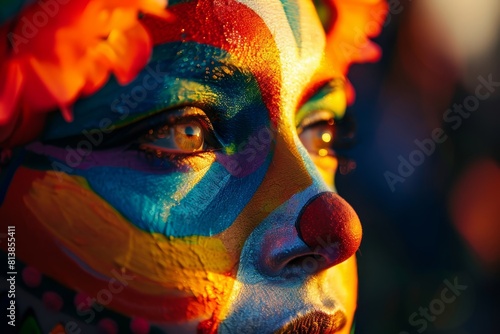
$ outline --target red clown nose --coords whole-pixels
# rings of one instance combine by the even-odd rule
[[[304,207],[297,220],[296,227],[300,238],[317,254],[324,257],[328,268],[346,260],[352,256],[360,246],[362,235],[362,229],[358,216],[350,205],[338,195],[332,192],[325,192],[312,197]]]

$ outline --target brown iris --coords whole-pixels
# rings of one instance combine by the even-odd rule
[[[332,149],[331,149],[335,135],[335,128],[334,119],[329,120],[316,122],[312,124],[307,126],[299,132],[299,137],[304,146],[310,153],[315,154],[321,156],[326,156],[332,154]]]
[[[199,122],[195,120],[187,121],[189,122],[173,125],[172,130],[174,136],[175,144],[177,145],[177,149],[182,151],[191,152],[200,151],[203,147],[204,142],[203,127]]]

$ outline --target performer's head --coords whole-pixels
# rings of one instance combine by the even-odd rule
[[[0,215],[17,224],[22,245],[18,252],[21,261],[69,288],[94,298],[104,289],[116,289],[106,307],[124,316],[145,318],[152,327],[206,332],[263,333],[317,326],[319,333],[349,333],[355,309],[357,279],[355,253],[361,242],[361,225],[355,212],[335,191],[334,176],[338,163],[335,147],[339,123],[346,112],[348,85],[330,44],[334,39],[324,33],[335,27],[338,8],[333,4],[323,6],[323,26],[312,1],[236,0],[214,1],[169,1],[170,20],[146,14],[139,20],[150,35],[154,46],[151,59],[134,80],[123,86],[113,77],[94,94],[81,98],[72,106],[73,122],[67,122],[58,112],[45,119],[43,131],[35,139],[16,148],[8,169],[1,171],[9,181]]]

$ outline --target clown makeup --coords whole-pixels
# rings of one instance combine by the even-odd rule
[[[333,178],[338,162],[334,146],[339,136],[338,124],[347,108],[344,80],[328,75],[324,31],[313,4],[307,1],[202,0],[198,1],[170,1],[169,8],[176,20],[168,21],[146,15],[140,18],[154,39],[153,58],[133,82],[122,87],[113,78],[93,96],[78,100],[74,107],[74,122],[68,123],[58,114],[51,115],[40,138],[16,150],[12,163],[2,176],[2,218],[15,223],[19,237],[18,256],[21,263],[42,273],[46,279],[83,298],[65,304],[58,310],[78,326],[100,326],[109,319],[123,332],[138,330],[210,333],[350,333],[356,302],[357,273],[354,254],[362,240],[360,222],[351,207],[335,193]],[[108,299],[101,301],[103,288],[111,291]],[[96,308],[92,298],[106,308]]]

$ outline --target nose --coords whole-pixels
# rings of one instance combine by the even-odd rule
[[[313,254],[322,257],[324,263],[323,267],[325,268],[333,266],[346,260],[352,256],[360,246],[362,235],[362,229],[358,216],[350,205],[336,193],[330,192],[323,192],[313,197],[308,201],[299,214],[296,224],[296,228],[300,239],[309,247]]]
[[[287,277],[309,275],[336,265],[350,258],[359,247],[362,235],[362,228],[358,217],[350,205],[338,195],[332,192],[322,192],[309,199],[299,212],[295,222],[291,219],[291,224],[283,224],[283,220],[276,228],[271,228],[266,230],[262,249],[259,253],[261,268],[266,275],[275,276]]]

